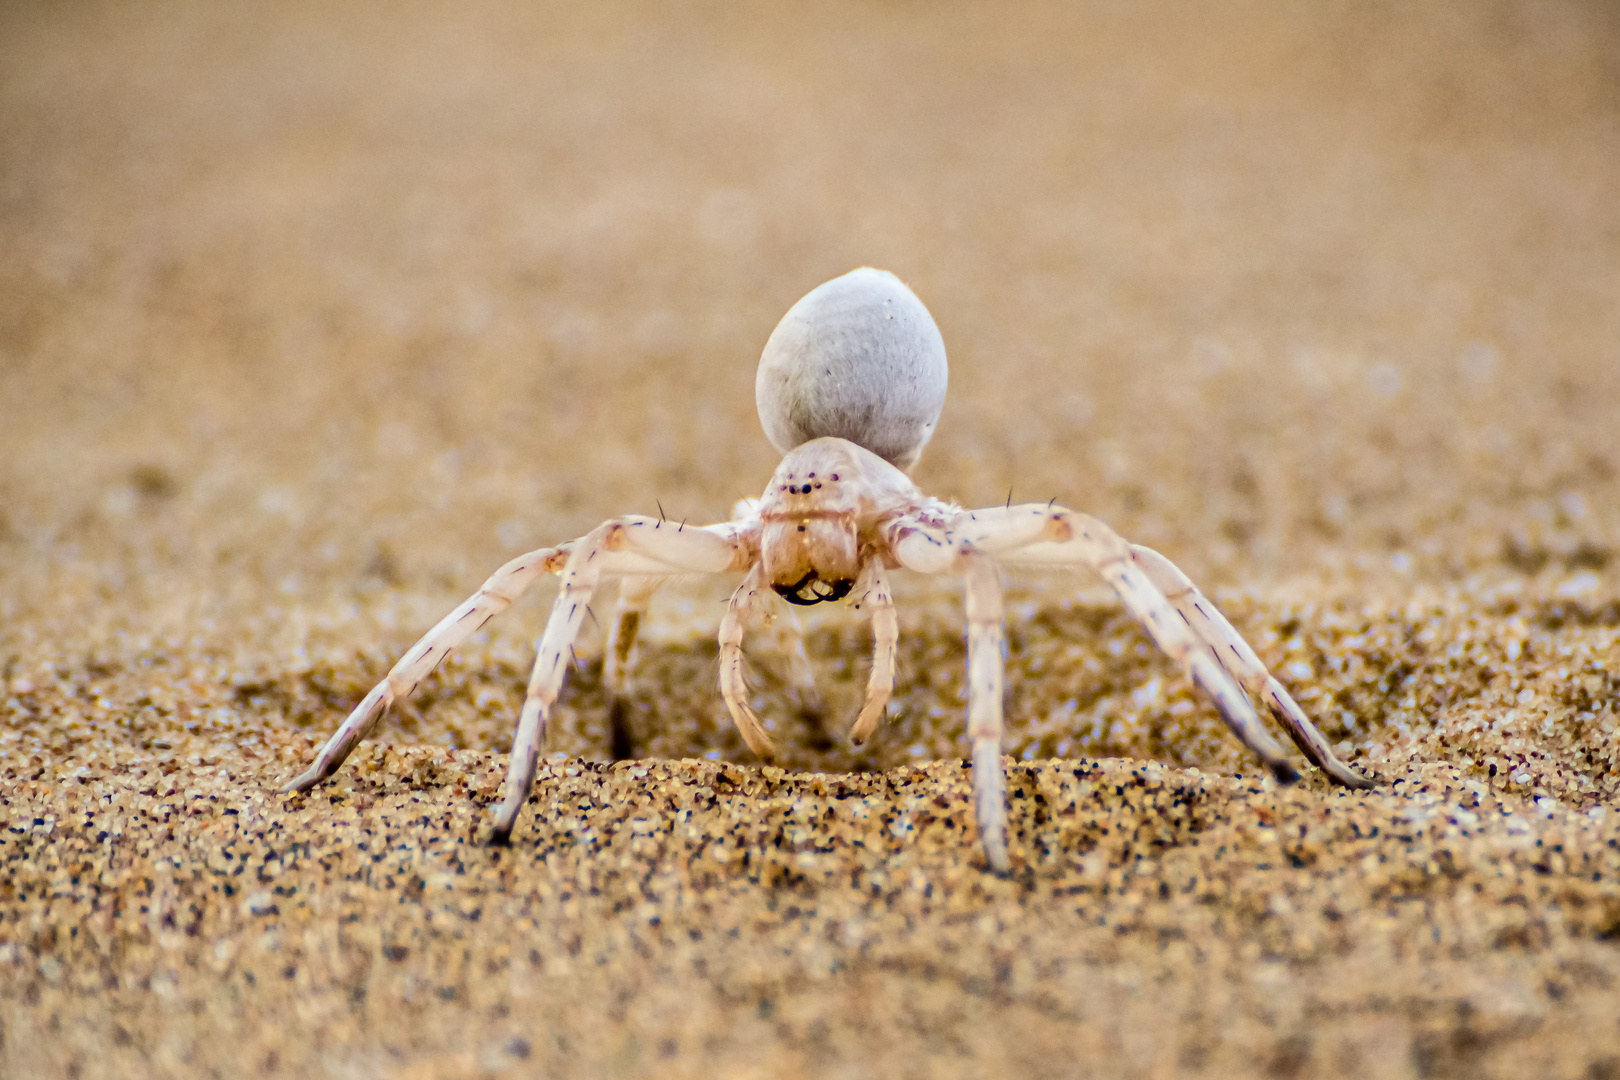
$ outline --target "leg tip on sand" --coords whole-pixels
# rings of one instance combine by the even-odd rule
[[[310,769],[296,776],[281,787],[279,791],[283,794],[301,794],[316,785],[323,778],[316,770]]]
[[[1333,775],[1333,779],[1343,786],[1352,790],[1370,790],[1379,786],[1379,782],[1376,776],[1367,775],[1352,769],[1345,767],[1346,776]]]

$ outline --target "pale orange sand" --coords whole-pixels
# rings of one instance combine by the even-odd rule
[[[437,6],[8,5],[0,17],[0,1076],[1405,1076],[1620,1078],[1620,816],[1614,705],[1620,682],[1620,22],[1605,4],[1300,4],[1131,5]],[[698,582],[659,599],[634,701],[640,760],[611,764],[594,631],[510,850],[482,845],[547,591],[505,616],[423,688],[329,785],[301,798],[276,793],[397,654],[506,558],[628,510],[718,520],[775,465],[753,411],[753,364],[775,320],[811,286],[862,263],[894,269],[930,304],[951,352],[952,392],[918,482],[969,504],[1055,496],[1166,552],[1203,583],[1377,791],[1274,787],[1097,584],[1030,577],[1009,582],[1010,880],[983,872],[965,792],[961,616],[951,587],[903,581],[897,716],[858,754],[791,713],[775,655],[758,643],[752,663],[787,769],[757,768],[730,727],[715,687],[714,627],[730,582]],[[870,644],[862,625],[818,614],[808,636],[835,737],[855,714]]]

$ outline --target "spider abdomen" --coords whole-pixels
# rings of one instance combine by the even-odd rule
[[[795,304],[775,328],[763,351],[756,380],[756,401],[762,425],[770,441],[784,454],[809,441],[828,436],[850,440],[904,470],[915,464],[933,431],[945,399],[948,371],[943,339],[927,308],[897,277],[885,271],[863,267],[817,287]]]

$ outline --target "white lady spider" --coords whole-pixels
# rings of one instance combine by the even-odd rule
[[[886,574],[893,569],[961,575],[965,582],[970,684],[968,718],[977,822],[985,857],[997,872],[1008,869],[1001,742],[1003,693],[1002,610],[997,564],[1089,569],[1107,581],[1164,651],[1211,697],[1226,723],[1283,783],[1299,778],[1280,745],[1265,731],[1246,691],[1259,696],[1309,760],[1339,784],[1362,789],[1373,783],[1337,759],[1323,736],[1226,619],[1168,559],[1150,549],[1128,543],[1097,519],[1053,504],[1026,504],[969,510],[923,495],[906,476],[930,436],[943,403],[948,375],[943,343],[927,308],[896,278],[887,272],[861,268],[814,289],[788,312],[765,346],[756,383],[757,404],[767,436],[785,455],[761,498],[740,503],[733,521],[693,528],[642,515],[611,519],[577,540],[514,558],[413,646],[353,711],[310,766],[285,789],[303,792],[331,775],[397,699],[409,694],[460,642],[509,605],[544,572],[562,575],[522,708],[492,840],[506,843],[531,789],[548,721],[592,594],[605,578],[624,578],[606,661],[609,685],[620,688],[640,617],[661,581],[682,574],[745,572],[720,624],[720,690],[741,735],[759,759],[770,761],[774,747],[748,702],[741,647],[744,627],[772,601],[771,592],[800,605],[849,599],[870,611],[876,650],[864,705],[849,735],[858,746],[872,734],[892,691],[898,625]]]

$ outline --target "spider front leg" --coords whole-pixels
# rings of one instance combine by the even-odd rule
[[[629,517],[604,523],[576,543],[562,572],[562,583],[543,634],[520,716],[509,762],[505,798],[496,812],[492,843],[505,844],[531,789],[550,714],[567,673],[569,656],[594,589],[605,574],[652,575],[673,573],[712,573],[741,568],[749,555],[749,539],[733,527],[689,528],[653,518]]]
[[[719,629],[720,692],[740,734],[753,753],[762,761],[768,763],[774,759],[774,746],[749,702],[741,647],[746,623],[759,609],[766,596],[763,590],[763,564],[756,563],[729,601]]]
[[[369,734],[395,700],[408,696],[459,644],[511,604],[544,573],[560,573],[572,545],[537,550],[513,559],[493,574],[476,593],[445,617],[404,654],[383,680],[365,696],[321,750],[309,768],[285,785],[284,792],[303,792],[332,776],[359,742]]]
[[[897,616],[886,574],[880,562],[875,557],[867,565],[867,590],[855,607],[870,610],[874,643],[873,664],[862,709],[850,733],[851,742],[858,747],[865,743],[882,717],[893,690],[898,629]]]
[[[915,517],[903,516],[888,523],[884,530],[885,545],[902,567],[929,574],[954,572],[963,574],[968,630],[969,702],[968,732],[972,747],[975,816],[986,861],[998,874],[1010,870],[1006,838],[1005,777],[1001,759],[1003,716],[1003,615],[1001,591],[993,561],[964,537],[934,527]]]

